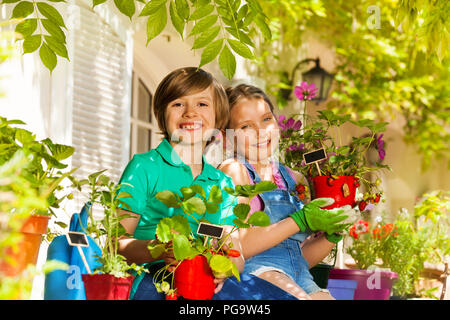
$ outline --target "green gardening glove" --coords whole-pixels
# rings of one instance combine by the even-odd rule
[[[301,232],[315,232],[322,231],[329,235],[341,232],[347,228],[349,224],[340,223],[348,218],[348,216],[344,214],[345,210],[339,210],[333,211],[322,209],[320,208],[334,203],[334,200],[329,198],[320,198],[312,201],[299,210],[290,215],[299,227]]]

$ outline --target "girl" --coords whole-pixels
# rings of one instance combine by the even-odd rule
[[[267,227],[255,227],[240,230],[241,244],[246,261],[244,271],[261,277],[301,299],[333,299],[329,293],[316,285],[308,269],[320,262],[341,238],[338,233],[347,226],[339,223],[347,218],[341,211],[335,212],[320,209],[312,204],[305,206],[294,193],[298,183],[307,184],[305,179],[301,174],[269,159],[278,145],[279,135],[278,125],[273,112],[273,105],[264,92],[256,87],[242,84],[234,88],[228,88],[227,93],[230,105],[230,120],[226,134],[227,141],[235,145],[236,158],[226,161],[218,168],[231,177],[236,185],[257,183],[263,180],[272,181],[277,184],[278,189],[253,198],[250,204],[252,211],[263,210],[271,217],[271,225]],[[300,245],[312,232],[325,231],[324,235],[305,242],[302,249]]]
[[[153,103],[153,110],[164,138],[157,148],[134,156],[125,169],[120,180],[122,184],[120,191],[127,192],[133,197],[121,199],[131,207],[131,212],[121,210],[132,217],[120,221],[130,236],[119,239],[119,253],[126,257],[128,263],[147,264],[149,272],[136,277],[130,295],[131,299],[164,299],[164,295],[157,292],[152,280],[154,273],[166,264],[176,264],[173,253],[165,253],[155,259],[151,256],[147,247],[155,238],[156,227],[162,218],[182,213],[180,208],[168,208],[154,197],[161,190],[170,190],[177,193],[181,187],[197,184],[202,186],[207,194],[213,185],[217,185],[223,189],[227,186],[234,187],[232,180],[223,173],[206,162],[202,153],[216,128],[223,128],[228,120],[229,108],[225,90],[210,74],[200,69],[189,67],[173,71],[163,79],[155,92]],[[223,192],[223,201],[217,213],[213,214],[206,213],[205,219],[218,224],[225,219],[224,224],[232,225],[232,221],[235,217],[228,208],[235,202],[227,193]],[[233,259],[239,270],[243,271],[244,261],[242,256]],[[240,251],[238,233],[234,232],[232,241],[236,249]],[[220,291],[224,283],[224,279],[216,279],[216,293]],[[190,217],[188,218],[192,230],[196,230],[196,221]]]

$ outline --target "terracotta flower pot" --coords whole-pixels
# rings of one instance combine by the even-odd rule
[[[21,273],[26,268],[28,264],[36,264],[43,234],[47,233],[47,228],[50,217],[42,215],[31,215],[24,223],[20,231],[22,233],[23,237],[18,244],[17,250],[15,250],[11,247],[6,249],[6,256],[14,261],[14,263],[4,260],[0,260],[0,273],[1,273],[7,276],[15,276]]]
[[[128,300],[129,298],[131,288],[134,278],[135,277],[131,275],[125,278],[118,278],[112,275],[108,274],[82,274],[82,279],[84,284],[86,296],[86,300]]]
[[[354,294],[354,300],[388,300],[391,293],[393,283],[398,276],[398,273],[393,272],[357,269],[331,269],[329,279],[333,279],[354,280],[358,282]]]
[[[213,297],[215,288],[214,277],[205,256],[199,255],[191,259],[183,260],[176,270],[174,276],[175,286],[177,290],[177,295],[186,299],[197,300],[209,300]]]
[[[314,198],[323,198],[325,197],[332,198],[336,201],[331,205],[324,208],[329,209],[341,207],[347,205],[354,207],[356,203],[355,201],[356,189],[357,188],[355,184],[358,178],[351,176],[341,176],[337,179],[332,178],[328,176],[317,176],[312,178],[314,190]]]

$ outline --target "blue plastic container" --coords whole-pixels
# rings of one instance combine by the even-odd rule
[[[354,295],[357,285],[358,282],[355,280],[330,279],[329,279],[328,280],[328,284],[327,288],[330,292],[331,295],[337,300],[352,300],[354,299]]]

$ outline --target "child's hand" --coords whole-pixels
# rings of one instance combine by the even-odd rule
[[[314,201],[305,205],[302,209],[297,211],[290,215],[292,217],[299,227],[301,232],[311,231],[313,232],[322,231],[331,234],[338,233],[348,227],[346,223],[341,223],[349,217],[345,214],[345,210],[334,210],[332,211],[319,208],[320,201]],[[326,205],[330,205],[327,202]]]

